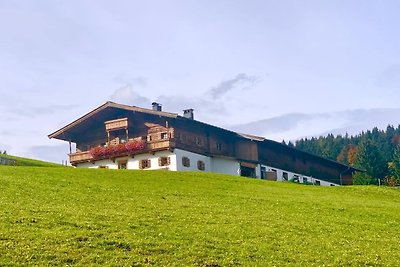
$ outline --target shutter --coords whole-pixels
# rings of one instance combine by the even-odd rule
[[[139,163],[139,169],[143,169],[143,160],[140,160]]]
[[[151,161],[149,158],[147,161],[147,168],[150,168],[151,166]]]
[[[159,157],[158,160],[158,166],[163,166],[162,163],[162,157]]]
[[[167,165],[170,165],[170,157],[167,157]]]

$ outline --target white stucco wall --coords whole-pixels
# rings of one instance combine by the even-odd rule
[[[100,166],[106,166],[110,169],[118,169],[118,166],[116,161],[115,164],[112,160],[108,159],[106,159],[102,160],[96,161],[92,163],[87,162],[85,163],[81,163],[77,164],[77,168],[97,168]]]
[[[176,159],[176,166],[178,171],[200,171],[202,170],[198,170],[197,163],[200,160],[204,162],[205,164],[205,172],[210,172],[212,171],[211,164],[211,158],[206,156],[179,149],[175,149],[174,152]],[[188,157],[190,160],[190,166],[188,167],[183,166],[182,161],[183,156],[184,157]]]
[[[240,175],[240,164],[237,160],[224,158],[218,157],[213,157],[212,160],[212,172],[227,174],[238,176]]]
[[[176,171],[177,169],[176,159],[176,155],[169,151],[158,151],[154,155],[147,153],[139,154],[134,156],[134,158],[130,157],[122,157],[116,158],[114,162],[109,159],[100,160],[93,163],[81,163],[76,166],[79,168],[98,168],[101,166],[106,166],[110,169],[118,169],[118,161],[127,160],[127,169],[139,169],[139,163],[141,160],[150,159],[151,161],[151,167],[144,170],[150,170],[163,169],[167,168],[170,170]],[[159,157],[170,157],[170,166],[159,166],[158,161]]]

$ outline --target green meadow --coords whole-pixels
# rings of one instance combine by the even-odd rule
[[[394,188],[367,186],[331,187],[307,186],[298,184],[273,182],[207,173],[152,171],[106,170],[77,169],[64,167],[23,167],[0,166],[0,266],[264,266],[400,266],[400,189]]]

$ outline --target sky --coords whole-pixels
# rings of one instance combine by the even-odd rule
[[[67,160],[68,144],[58,140],[49,140],[47,135],[108,101],[150,108],[153,101],[161,103],[164,111],[182,113],[182,109],[193,108],[197,120],[236,131],[263,136],[278,141],[328,134],[355,134],[373,127],[385,128],[389,124],[397,126],[400,122],[400,1],[350,0],[306,0],[302,1],[286,0],[185,0],[154,1],[50,0],[15,1],[1,0],[0,5],[0,148],[10,154],[57,162]]]

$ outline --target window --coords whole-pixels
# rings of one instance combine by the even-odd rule
[[[303,177],[303,183],[308,183],[308,178],[307,177]]]
[[[198,170],[204,171],[205,169],[205,165],[204,161],[199,160],[197,163],[197,166]]]
[[[103,165],[97,167],[100,169],[107,169],[110,167]]]
[[[261,179],[266,179],[267,178],[267,174],[266,167],[265,166],[261,166]]]
[[[201,139],[198,137],[195,138],[196,145],[201,145]]]
[[[161,133],[161,139],[168,139],[168,134],[166,132],[162,132],[164,133]]]
[[[319,180],[315,180],[315,185],[321,185],[320,181]]]
[[[217,143],[216,145],[216,149],[220,151],[222,150],[222,146],[221,143]]]
[[[158,165],[161,166],[166,166],[170,165],[170,157],[160,157],[158,160]]]
[[[151,160],[149,159],[143,159],[145,160],[141,160],[139,163],[139,168],[142,169],[146,169],[151,167]]]
[[[288,179],[288,173],[287,172],[283,172],[282,175],[282,177],[283,181],[287,181]]]
[[[123,161],[118,161],[118,169],[127,169],[127,161],[125,160]]]
[[[182,157],[182,165],[185,167],[190,167],[190,159],[187,157]]]

